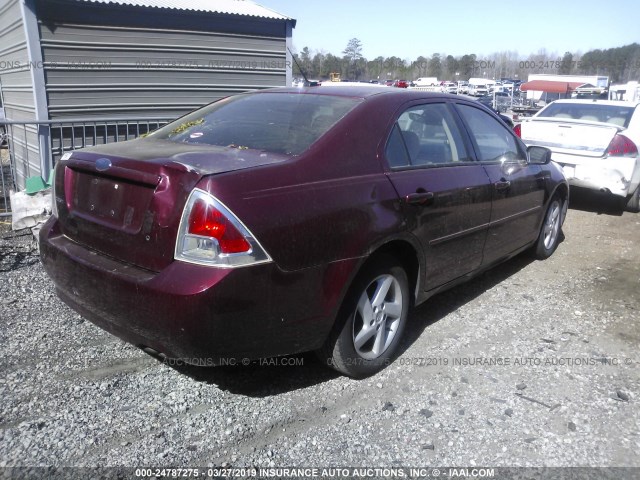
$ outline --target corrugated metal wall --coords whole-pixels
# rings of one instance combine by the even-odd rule
[[[36,112],[32,74],[23,19],[21,11],[20,0],[0,0],[0,77],[6,118],[12,120],[35,120]],[[15,165],[15,182],[22,187],[26,178],[41,174],[41,164],[39,152],[37,126],[13,126],[13,142],[11,146],[12,153],[16,160]]]
[[[285,85],[287,68],[286,45],[286,21],[269,19],[95,4],[75,4],[73,11],[63,8],[65,0],[48,0],[37,3],[49,115],[51,119],[70,117],[118,117],[141,118],[148,116],[178,116],[221,97],[248,90]]]
[[[0,75],[2,79],[5,112],[7,117],[16,120],[27,120],[35,118],[35,107],[32,82],[29,67],[28,59],[27,42],[20,7],[19,0],[0,0]]]

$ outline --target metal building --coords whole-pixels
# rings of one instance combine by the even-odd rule
[[[261,6],[250,0],[0,0],[0,104],[9,123],[14,181],[18,188],[23,188],[26,178],[39,174],[46,179],[53,163],[65,150],[132,137],[216,99],[238,92],[291,84],[291,59],[289,51],[295,20]],[[118,126],[115,122],[126,122],[126,126]]]

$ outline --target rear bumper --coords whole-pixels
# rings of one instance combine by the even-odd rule
[[[340,299],[336,293],[322,288],[330,267],[319,267],[298,272],[283,272],[273,263],[235,269],[212,268],[174,261],[160,273],[146,271],[92,251],[60,234],[56,218],[51,218],[40,231],[41,260],[47,273],[52,279],[62,300],[96,325],[128,342],[140,347],[149,347],[168,356],[203,365],[217,365],[229,359],[251,359],[296,353],[319,348],[330,331]]]
[[[561,165],[566,178],[570,185],[607,192],[624,198],[634,192],[640,180],[640,158],[621,158],[611,157],[607,158],[597,157],[584,157],[553,152],[552,157],[554,161]]]

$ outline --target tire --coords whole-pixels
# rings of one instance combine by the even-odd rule
[[[551,256],[555,251],[559,243],[561,235],[563,221],[566,214],[567,206],[566,201],[555,195],[550,202],[540,231],[539,236],[534,248],[535,257],[542,260]]]
[[[362,378],[372,375],[381,370],[390,363],[398,347],[406,324],[411,302],[408,279],[405,270],[391,257],[378,257],[357,276],[342,305],[333,331],[323,348],[318,353],[320,357],[329,366],[342,373],[355,378]]]
[[[640,186],[638,186],[633,194],[631,195],[626,203],[625,208],[626,211],[634,213],[640,213]]]

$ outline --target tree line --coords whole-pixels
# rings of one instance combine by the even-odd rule
[[[293,54],[298,64],[294,62],[293,71],[294,76],[301,76],[300,69],[304,70],[309,79],[328,79],[330,73],[340,73],[342,80],[363,81],[375,80],[380,81],[399,79],[413,80],[420,77],[435,77],[441,80],[467,80],[472,77],[485,77],[491,79],[510,78],[526,81],[529,74],[563,74],[608,76],[612,83],[624,83],[631,80],[640,80],[640,44],[634,43],[629,45],[602,50],[598,49],[589,51],[583,54],[579,52],[566,52],[562,55],[542,49],[523,58],[517,51],[504,51],[485,56],[479,56],[472,53],[459,56],[454,56],[443,53],[433,53],[430,57],[420,56],[414,60],[404,59],[396,56],[367,59],[362,54],[362,42],[356,38],[352,38],[340,56],[322,51],[312,51],[307,47]]]

